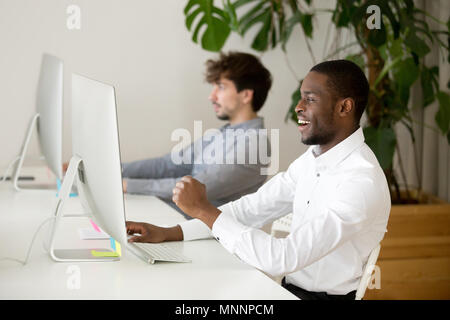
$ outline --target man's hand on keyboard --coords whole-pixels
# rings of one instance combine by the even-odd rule
[[[132,237],[127,241],[134,242],[157,243],[167,241],[183,241],[183,235],[181,227],[179,225],[169,228],[161,227],[146,223],[129,221],[126,221],[126,227],[128,235],[139,234]]]

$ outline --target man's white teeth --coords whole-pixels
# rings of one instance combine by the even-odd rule
[[[298,123],[302,125],[305,125],[310,123],[310,121],[300,120],[298,120]]]

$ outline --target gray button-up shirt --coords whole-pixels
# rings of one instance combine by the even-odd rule
[[[264,126],[262,117],[257,118],[235,125],[228,124],[220,128],[215,135],[204,136],[188,146],[178,153],[171,152],[161,157],[131,162],[122,164],[122,172],[123,178],[127,178],[127,193],[153,195],[160,198],[186,216],[172,201],[172,191],[177,181],[185,175],[189,175],[206,185],[207,196],[209,201],[217,207],[237,199],[246,194],[255,192],[266,180],[266,176],[261,173],[263,168],[267,167],[270,154],[270,146]],[[178,164],[173,159],[184,159],[182,163]],[[267,146],[266,150],[262,150],[261,146]]]

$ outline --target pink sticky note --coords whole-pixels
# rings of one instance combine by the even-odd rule
[[[92,219],[90,219],[90,221],[94,229],[98,232],[102,232],[98,226],[96,225]]]

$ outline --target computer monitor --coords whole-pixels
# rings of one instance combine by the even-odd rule
[[[20,155],[16,158],[17,164],[13,173],[12,179],[15,189],[20,190],[21,188],[18,183],[20,174],[30,141],[33,132],[36,127],[37,135],[41,151],[45,159],[48,166],[58,179],[62,180],[62,133],[63,111],[63,61],[56,57],[48,54],[43,54],[39,78],[36,95],[36,113],[32,116],[21,150]]]
[[[68,197],[72,184],[76,181],[80,200],[94,222],[99,226],[109,235],[125,247],[127,241],[120,155],[115,93],[114,87],[76,74],[72,74],[72,133],[73,155],[71,159],[59,193],[58,203],[55,212],[56,221],[54,223],[51,239],[50,254],[55,261],[104,261],[117,260],[118,257],[109,257],[93,255],[92,250],[66,249],[54,249],[55,237],[60,220],[64,215],[62,211],[63,203]]]

